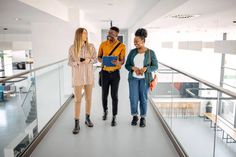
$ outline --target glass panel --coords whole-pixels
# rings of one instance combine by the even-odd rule
[[[13,75],[12,62],[12,51],[10,50],[5,50],[3,54],[3,58],[4,66],[3,64],[4,72],[4,76],[9,76]]]
[[[65,61],[63,62],[58,65],[60,76],[59,80],[60,82],[60,92],[61,100],[60,98],[61,104],[62,106],[66,100],[70,97],[73,92],[71,86],[72,88],[71,79],[71,68],[68,68],[67,61]]]
[[[1,79],[4,75],[5,77],[4,70],[4,55],[3,51],[0,50],[0,77]]]
[[[216,115],[216,92],[207,86],[188,77],[181,74],[175,74],[173,83],[175,88],[180,92],[180,98],[174,98],[172,104],[173,102],[172,129],[174,133],[184,147],[188,155],[192,157],[196,157],[200,156],[209,157],[213,156],[214,144],[214,132],[211,128],[212,124],[207,121],[204,121],[205,112],[209,112],[214,115]],[[206,104],[210,104],[207,109]],[[176,83],[180,84],[176,87]],[[215,98],[215,100],[210,98]]]
[[[161,113],[164,118],[169,125],[171,126],[172,119],[170,118],[171,116],[172,110],[171,106],[172,104],[171,102],[172,96],[178,96],[178,94],[175,90],[174,92],[171,84],[173,77],[173,71],[170,69],[161,65],[159,65],[159,68],[157,76],[158,76],[158,83],[155,90],[154,91],[150,93],[155,104],[158,109]],[[172,94],[173,93],[175,94]]]
[[[219,93],[219,113],[220,113],[217,117],[218,120],[216,132],[216,147],[215,151],[216,157],[223,157],[221,156],[228,157],[235,157],[236,155],[236,146],[235,144],[236,136],[235,119],[235,105],[236,99],[228,95],[223,93]]]
[[[236,92],[236,71],[235,66],[236,68],[236,61],[235,63],[236,56],[234,55],[229,54],[225,54],[225,67],[227,68],[224,68],[224,74],[223,83],[223,87],[232,91]]]
[[[225,72],[224,78],[224,82],[235,87],[236,89],[236,70],[229,69],[225,69],[224,74]]]
[[[235,63],[236,57],[236,55],[228,54],[226,54],[225,57],[225,66],[228,67],[235,68],[236,66],[236,61]]]
[[[0,152],[0,157],[18,156],[32,141],[55,114],[69,97],[72,93],[71,88],[71,77],[67,61],[65,61],[58,64],[53,65],[37,71],[37,72],[22,76],[12,79],[0,84]]]
[[[232,134],[236,139],[236,131],[234,127],[235,119],[235,111],[236,109],[235,100],[225,94],[221,94],[216,90],[202,83],[192,79],[182,74],[180,74],[166,67],[160,66],[158,73],[158,84],[156,89],[151,94],[153,100],[156,106],[175,135],[189,156],[194,157],[202,156],[207,157],[217,156],[218,157],[223,156],[227,157],[236,156],[236,149],[235,144],[227,145],[226,146],[228,134]],[[228,142],[233,142],[232,138],[228,138]],[[225,133],[227,129],[228,133]]]
[[[42,69],[36,72],[36,78],[37,96],[37,100],[38,108],[37,106],[38,116],[38,125],[39,131],[43,128],[56,112],[57,112],[61,105],[60,98],[60,84],[59,80],[60,76],[58,65],[55,65],[51,66],[46,69]]]
[[[222,117],[223,118],[233,125],[234,125],[235,113],[236,105],[236,101],[233,99],[228,99],[230,100],[224,99],[220,101],[221,103],[220,117],[221,115]],[[226,97],[225,95],[224,97]]]
[[[38,133],[37,122],[37,111],[36,98],[35,79],[33,74],[34,73],[22,76],[9,80],[4,83],[1,83],[0,88],[0,140],[1,138],[0,147],[0,156],[6,157],[11,156],[16,156],[20,154],[27,146]]]

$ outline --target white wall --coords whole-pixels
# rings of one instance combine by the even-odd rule
[[[73,41],[74,33],[74,31],[70,24],[61,22],[63,23],[33,23],[32,26],[32,52],[34,60],[34,65],[35,67],[43,65],[67,58],[68,54],[68,50]]]
[[[31,34],[0,34],[0,50],[30,50],[32,48],[31,41]]]
[[[98,51],[98,49],[102,41],[101,40],[102,36],[101,38],[101,28],[97,27],[95,27],[97,26],[89,22],[85,19],[83,11],[80,11],[80,27],[86,28],[88,32],[88,39],[90,43],[93,43],[97,51]]]
[[[11,50],[12,48],[12,44],[13,46],[12,42],[4,41],[0,41],[0,50]]]
[[[221,54],[214,53],[214,49],[202,49],[202,51],[198,51],[178,49],[178,41],[201,41],[206,42],[218,40],[223,40],[223,33],[219,32],[184,32],[158,31],[149,31],[149,36],[147,40],[147,46],[155,50],[158,60],[169,65],[189,73],[203,79],[213,83],[219,85],[220,75],[221,58]],[[173,42],[173,49],[166,48],[162,48],[161,45],[162,42]]]
[[[23,50],[19,51],[12,51],[11,53],[12,57],[12,61],[15,62],[19,62],[26,61],[26,52]]]
[[[32,52],[35,63],[35,67],[37,66],[44,65],[48,63],[51,63],[68,57],[68,51],[69,47],[73,44],[75,30],[79,27],[84,27],[88,30],[89,34],[89,42],[93,43],[94,44],[96,48],[98,48],[101,41],[101,33],[100,28],[98,28],[94,27],[89,24],[80,25],[76,27],[72,25],[69,23],[65,23],[61,22],[63,23],[33,23],[32,26]]]
[[[18,0],[26,4],[35,8],[37,8],[37,9],[52,15],[53,16],[54,16],[63,20],[68,21],[68,12],[67,7],[60,3],[59,1],[55,0],[49,0],[51,1],[43,0]]]
[[[100,45],[102,41],[101,40],[101,30],[100,28],[96,28],[89,26],[85,26],[85,27],[88,31],[89,32],[88,34],[89,42],[93,44],[94,44],[95,47],[98,54],[98,50]]]
[[[31,41],[31,34],[0,34],[0,41],[12,41],[10,42],[15,41]]]

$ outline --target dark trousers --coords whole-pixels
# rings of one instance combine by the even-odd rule
[[[109,91],[109,87],[111,87],[112,107],[112,110],[113,116],[117,115],[118,105],[118,90],[120,78],[120,74],[119,70],[117,70],[113,72],[108,72],[103,70],[102,73],[102,98],[103,108],[104,112],[108,110],[108,100],[107,102]]]

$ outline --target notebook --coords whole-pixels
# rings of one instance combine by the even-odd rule
[[[115,66],[112,62],[113,60],[117,60],[117,56],[103,56],[102,58],[102,62],[104,66],[111,67]]]

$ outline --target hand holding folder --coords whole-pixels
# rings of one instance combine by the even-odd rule
[[[112,63],[112,61],[117,60],[117,56],[103,56],[102,58],[102,62],[104,66],[108,67],[112,67],[116,66],[116,65]]]

